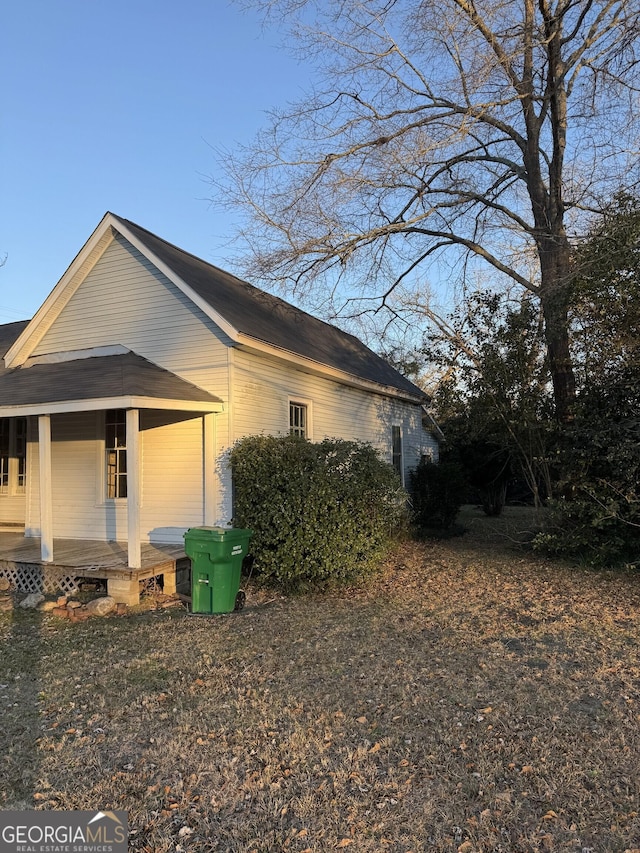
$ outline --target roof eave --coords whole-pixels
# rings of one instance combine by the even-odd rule
[[[80,283],[79,273],[85,268],[82,277],[88,272],[85,266],[91,262],[93,253],[97,252],[92,264],[96,262],[106,246],[112,239],[112,229],[116,219],[108,212],[100,222],[21,334],[4,355],[5,367],[10,368],[18,366],[26,360],[53,323],[75,291],[73,285],[74,279],[78,276],[76,288]]]
[[[95,411],[110,409],[151,409],[173,411],[191,412],[195,415],[202,415],[223,412],[224,406],[223,402],[186,400],[163,398],[157,398],[138,395],[122,395],[122,396],[37,403],[23,404],[4,406],[0,405],[0,417],[12,417]]]
[[[252,351],[267,355],[281,361],[285,361],[316,375],[322,376],[348,386],[390,397],[406,400],[413,403],[422,404],[429,399],[428,395],[422,392],[413,394],[406,390],[365,379],[356,375],[330,366],[277,346],[242,333],[238,333],[237,349]]]

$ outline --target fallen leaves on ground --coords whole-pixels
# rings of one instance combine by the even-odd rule
[[[639,575],[589,571],[536,558],[498,536],[497,521],[473,516],[469,534],[446,542],[402,543],[376,578],[342,591],[290,598],[250,589],[245,610],[222,617],[192,617],[176,611],[153,611],[116,620],[70,626],[36,613],[0,616],[2,643],[0,808],[123,809],[129,813],[131,851],[293,851],[297,853],[347,848],[356,851],[499,853],[639,851],[640,836],[640,580]],[[513,512],[506,520],[526,524],[526,515]]]

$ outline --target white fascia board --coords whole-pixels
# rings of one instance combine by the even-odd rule
[[[221,413],[224,409],[224,404],[220,402],[207,402],[184,400],[178,400],[129,395],[120,397],[98,398],[87,400],[75,400],[46,403],[9,406],[0,406],[0,417],[9,417],[94,411],[109,409],[155,409],[159,410],[192,412],[198,414]]]
[[[275,346],[243,334],[238,334],[238,348],[259,353],[291,364],[304,372],[307,372],[330,379],[338,383],[383,396],[395,398],[418,404],[422,404],[427,395],[419,396],[405,392],[392,386],[384,385],[365,379],[298,354]]]
[[[112,239],[111,226],[114,224],[112,214],[106,214],[36,313],[25,329],[5,354],[4,359],[7,368],[17,367],[25,361],[49,329],[82,281],[77,275],[103,241],[105,249]],[[99,259],[98,255],[91,266]],[[89,272],[87,268],[85,275]]]
[[[212,307],[206,300],[201,297],[168,266],[163,262],[145,245],[135,237],[123,223],[115,222],[113,227],[123,236],[180,290],[234,342],[238,341],[238,330],[216,311]]]

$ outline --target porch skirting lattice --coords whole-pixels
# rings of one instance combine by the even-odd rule
[[[75,575],[68,573],[70,569],[43,565],[33,565],[25,563],[14,564],[3,561],[0,564],[0,577],[7,578],[12,588],[21,592],[30,593],[39,592],[45,594],[75,594],[79,588],[78,583],[80,579]]]
[[[164,593],[170,595],[176,593],[176,565],[188,562],[183,545],[143,542],[141,549],[141,567],[133,568],[128,565],[127,543],[84,540],[55,539],[53,545],[54,563],[40,561],[40,539],[16,533],[0,531],[0,576],[7,579],[12,589],[26,593],[38,592],[47,595],[72,595],[78,592],[82,581],[106,580],[107,592],[117,601],[132,605],[139,603],[141,582],[156,578],[161,585]]]

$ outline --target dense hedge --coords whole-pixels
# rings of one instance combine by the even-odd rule
[[[414,524],[418,532],[427,532],[431,530],[450,530],[454,524],[464,499],[467,487],[460,465],[452,461],[442,461],[437,464],[428,460],[422,460],[410,474],[410,491]]]
[[[405,515],[406,496],[392,467],[382,461],[370,445],[333,439],[314,444],[298,437],[250,436],[239,441],[232,450],[230,458],[234,488],[234,526],[252,529],[251,550],[255,558],[255,568],[263,579],[290,590],[303,585],[345,580],[367,571],[381,555]]]
[[[579,399],[574,422],[561,433],[557,446],[558,488],[559,498],[550,502],[545,530],[535,538],[534,547],[552,555],[575,558],[597,567],[623,564],[638,567],[640,563],[640,383],[637,370],[632,369],[616,378],[611,378],[607,387],[584,392]]]

